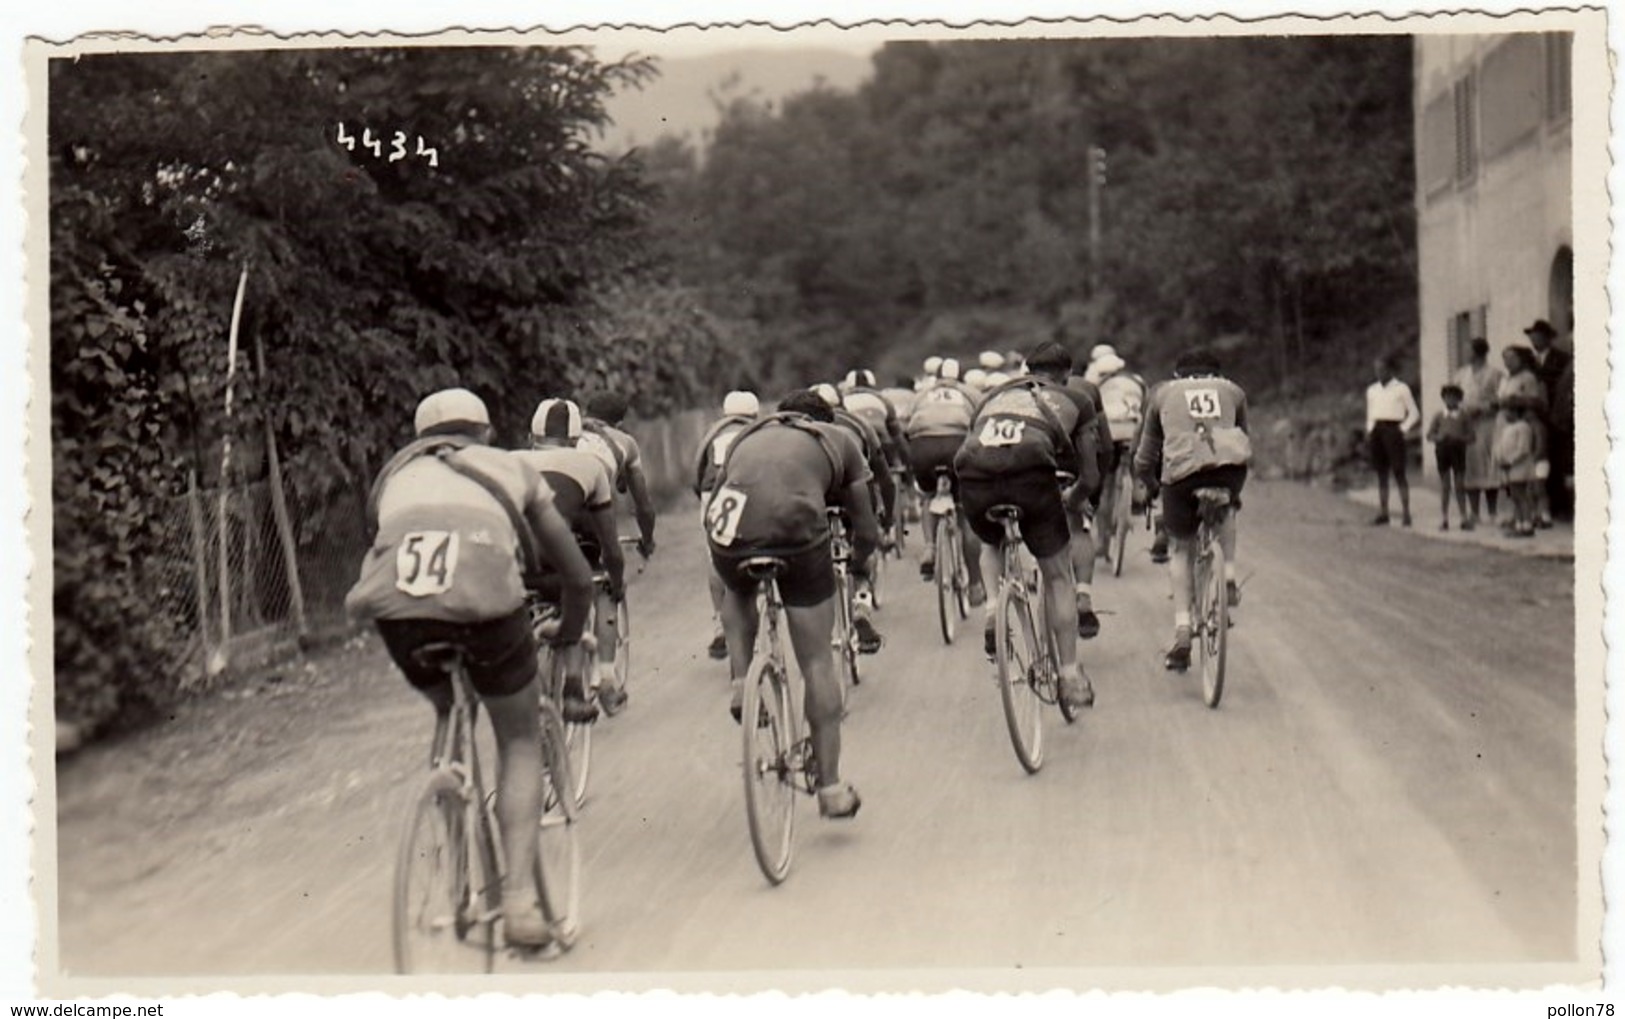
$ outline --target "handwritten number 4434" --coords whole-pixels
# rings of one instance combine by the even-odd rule
[[[431,167],[438,167],[437,149],[425,146],[422,135],[417,135],[415,151],[408,152],[406,132],[396,131],[389,141],[388,162],[396,162],[410,155],[425,158]],[[359,138],[346,130],[344,123],[339,123],[337,127],[337,142],[350,151],[354,151],[359,143],[362,148],[370,150],[375,158],[384,158],[384,138],[380,135],[375,135],[370,128],[365,128]]]

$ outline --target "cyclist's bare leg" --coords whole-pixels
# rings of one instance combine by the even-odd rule
[[[961,532],[961,543],[970,586],[984,586],[984,576],[982,556],[982,544],[970,527],[962,527]]]
[[[1118,493],[1118,476],[1115,469],[1102,486],[1101,498],[1095,519],[1103,529],[1104,537],[1098,542],[1091,541],[1093,548],[1091,558],[1104,558],[1108,557],[1114,518],[1114,511]]]
[[[1068,549],[1064,548],[1053,555],[1039,559],[1038,563],[1042,581],[1045,585],[1046,623],[1055,642],[1062,671],[1069,674],[1075,673],[1077,660],[1077,621],[1073,603],[1074,575],[1072,556]]]
[[[1002,554],[997,544],[981,544],[981,572],[984,580],[990,580],[993,585],[999,584],[1003,578],[1003,563]],[[996,592],[991,592],[985,604],[985,614],[986,628],[991,631],[994,626],[994,621],[997,610],[997,599]]]
[[[721,616],[729,654],[730,674],[735,681],[743,681],[749,671],[755,643],[757,627],[755,596],[742,595],[730,588],[726,588],[722,599]]]
[[[595,614],[596,622],[594,635],[597,643],[597,663],[598,679],[595,685],[614,686],[614,669],[618,645],[617,606],[605,591],[599,590],[595,596],[596,600]]]
[[[535,910],[536,902],[532,874],[537,851],[537,832],[543,809],[542,757],[539,718],[539,684],[533,680],[518,692],[507,696],[481,697],[488,710],[496,739],[499,765],[497,773],[496,810],[501,830],[507,869],[503,891],[505,903],[523,904],[526,911]]]
[[[1096,564],[1096,542],[1092,529],[1085,527],[1082,515],[1068,513],[1072,536],[1070,544],[1072,573],[1074,580],[1073,586],[1061,603],[1074,608],[1076,612],[1092,611],[1092,582]],[[1098,522],[1106,519],[1103,510],[1095,515],[1094,520]]]
[[[1169,539],[1170,558],[1169,573],[1173,597],[1175,629],[1191,627],[1191,588],[1193,569],[1192,559],[1195,546],[1195,538],[1182,538],[1170,534]]]
[[[924,543],[922,554],[922,561],[934,561],[935,551],[935,540],[938,522],[936,514],[922,508],[922,516]],[[928,501],[930,496],[921,492],[922,505]]]
[[[721,624],[721,610],[724,587],[721,581],[713,571],[708,577],[708,588],[713,609],[713,619],[718,628]]]
[[[1224,521],[1219,533],[1219,541],[1225,557],[1225,579],[1229,581],[1234,580],[1236,567],[1237,529],[1236,513],[1232,510],[1225,515]]]
[[[836,676],[830,642],[835,613],[834,600],[830,598],[814,606],[785,608],[786,627],[796,659],[805,680],[804,714],[810,727],[813,751],[817,762],[819,786],[829,786],[838,782],[841,745],[840,726],[842,710],[840,685]]]

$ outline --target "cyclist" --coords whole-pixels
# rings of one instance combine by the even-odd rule
[[[977,400],[958,380],[959,362],[948,358],[939,365],[935,383],[920,394],[906,429],[909,441],[910,464],[917,490],[926,498],[936,491],[938,468],[947,468],[956,502],[960,497],[953,461],[970,428]],[[969,576],[968,599],[974,606],[985,602],[986,594],[980,559],[980,546],[971,528],[961,529],[964,558]],[[935,575],[936,518],[927,512],[924,516],[924,546],[920,562],[921,579],[930,581]]]
[[[835,424],[851,433],[858,441],[870,473],[871,505],[880,507],[879,520],[882,545],[890,540],[891,516],[895,509],[896,491],[878,434],[862,419],[844,408],[835,387],[823,382],[809,390],[830,407]],[[873,560],[855,555],[850,565],[854,579],[853,621],[858,637],[859,652],[866,654],[877,653],[883,642],[873,623]]]
[[[1004,531],[987,513],[994,505],[1011,504],[1021,509],[1020,527],[1024,543],[1036,559],[1046,587],[1047,623],[1060,659],[1060,696],[1074,706],[1092,706],[1095,693],[1077,663],[1078,628],[1084,609],[1075,603],[1069,515],[1076,515],[1100,482],[1102,468],[1097,459],[1080,456],[1080,450],[1092,449],[1090,434],[1095,428],[1096,407],[1086,395],[1061,385],[1073,366],[1070,353],[1058,343],[1046,340],[1026,361],[1032,374],[991,393],[978,410],[966,440],[955,458],[962,502],[969,525],[989,549],[988,569],[997,574],[1003,567],[996,550]],[[993,653],[995,619],[990,607],[984,633],[984,646]],[[1057,480],[1057,471],[1071,472],[1077,479],[1064,496]]]
[[[1161,512],[1154,512],[1152,523],[1153,540],[1149,553],[1152,563],[1163,564],[1168,561],[1168,535]],[[1136,514],[1144,512],[1148,505],[1154,503],[1156,496],[1154,487],[1148,486],[1136,468],[1134,483],[1134,499],[1130,510]],[[1130,456],[1132,460],[1140,446],[1147,423],[1148,416],[1142,413],[1142,419],[1132,442]],[[1155,406],[1159,391],[1164,382],[1158,382],[1150,387],[1145,403],[1146,408]]]
[[[740,432],[760,415],[760,401],[754,393],[747,391],[732,391],[724,398],[721,418],[711,426],[701,440],[694,470],[695,482],[693,488],[703,507],[712,491],[731,442]],[[709,589],[713,611],[714,636],[707,650],[711,658],[721,660],[729,657],[720,614],[723,592],[721,580],[713,573],[709,577]]]
[[[619,544],[612,484],[603,461],[578,445],[583,432],[583,418],[578,405],[567,399],[545,399],[539,404],[531,423],[532,448],[514,453],[527,467],[539,473],[553,493],[555,506],[570,525],[583,555],[594,570],[602,569],[608,576],[608,589],[597,594],[596,635],[599,650],[595,686],[600,704],[609,715],[617,715],[629,696],[615,681],[615,656],[617,649],[616,606],[624,595],[624,561]],[[563,710],[566,721],[586,723],[597,719],[597,710],[588,698],[574,697],[567,690]]]
[[[552,940],[531,882],[544,795],[536,649],[525,604],[524,584],[528,573],[546,564],[561,577],[562,618],[556,642],[569,680],[579,693],[584,663],[579,643],[591,594],[590,570],[544,484],[509,453],[489,446],[492,430],[485,403],[472,392],[458,388],[432,393],[417,406],[413,441],[388,461],[373,486],[368,508],[378,527],[355,586],[346,595],[346,609],[355,618],[373,620],[392,659],[436,711],[436,744],[448,723],[454,694],[445,673],[415,660],[415,651],[428,644],[448,642],[462,647],[471,684],[490,713],[499,759],[496,806],[509,867],[502,891],[506,938],[513,944],[540,947]]]
[[[1098,556],[1107,560],[1110,556],[1110,529],[1117,503],[1117,486],[1114,477],[1119,465],[1132,461],[1132,444],[1140,426],[1147,392],[1146,382],[1138,375],[1129,371],[1123,358],[1114,352],[1107,352],[1090,365],[1085,377],[1096,376],[1093,380],[1101,398],[1110,435],[1112,452],[1110,473],[1102,489],[1098,519],[1106,522],[1107,540],[1098,541]]]
[[[656,514],[648,488],[638,443],[634,437],[619,427],[628,411],[628,401],[619,393],[603,392],[588,398],[585,407],[587,414],[583,421],[583,433],[580,444],[605,462],[617,492],[629,492],[633,500],[636,521],[640,535],[637,547],[641,556],[648,558],[654,554]]]
[[[880,390],[880,394],[891,406],[899,424],[905,428],[918,394],[916,390],[914,379],[906,375],[898,375],[892,386]]]
[[[854,787],[840,779],[842,693],[835,671],[832,650],[834,578],[826,506],[843,505],[851,521],[854,558],[865,561],[878,547],[879,531],[870,496],[870,470],[852,433],[835,425],[833,411],[818,394],[801,390],[784,399],[778,413],[766,415],[739,433],[732,442],[705,511],[708,542],[714,570],[724,584],[723,617],[729,651],[732,692],[730,710],[737,722],[742,712],[742,682],[749,669],[756,628],[754,581],[739,568],[750,557],[769,555],[783,558],[786,568],[776,579],[793,650],[805,682],[805,707],[816,762],[820,813],[827,818],[853,817],[861,802]]]
[[[988,388],[986,381],[989,373],[982,368],[971,368],[965,371],[963,381],[967,389],[979,399],[987,392]]]
[[[1087,498],[1069,506],[1072,540],[1071,545],[1075,584],[1075,597],[1079,611],[1078,624],[1080,637],[1090,639],[1099,634],[1100,621],[1092,606],[1092,583],[1097,561],[1093,521],[1099,516],[1098,509],[1104,488],[1110,477],[1112,444],[1103,401],[1098,389],[1084,374],[1068,376],[1065,387],[1087,398],[1095,409],[1094,426],[1087,436],[1084,447],[1079,450],[1080,458],[1099,465],[1100,484],[1092,488]],[[1094,348],[1101,351],[1103,345]]]
[[[1245,482],[1251,451],[1246,418],[1246,395],[1239,385],[1222,376],[1219,358],[1209,350],[1196,349],[1182,354],[1176,363],[1174,377],[1158,386],[1135,458],[1136,472],[1152,490],[1160,487],[1164,519],[1171,543],[1171,576],[1174,606],[1175,641],[1165,658],[1165,668],[1179,671],[1189,667],[1192,637],[1190,591],[1193,542],[1198,526],[1196,490],[1207,486],[1229,489],[1232,500],[1220,537],[1226,560],[1226,594],[1231,605],[1239,604],[1239,589],[1235,581],[1236,513],[1240,508],[1239,496]]]
[[[894,406],[876,386],[876,378],[871,370],[857,369],[848,373],[840,387],[841,407],[866,422],[879,438],[887,465],[893,466],[907,462],[907,441],[898,412]]]

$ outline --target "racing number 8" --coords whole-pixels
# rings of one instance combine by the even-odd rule
[[[457,532],[433,531],[419,531],[405,534],[397,550],[397,588],[410,596],[423,597],[445,593],[453,586],[458,556],[459,536]]]
[[[731,546],[737,536],[737,529],[747,501],[746,494],[729,486],[720,486],[707,507],[706,516],[708,533],[714,543],[723,547]]]
[[[1213,420],[1221,417],[1221,405],[1216,388],[1188,389],[1184,394],[1190,417],[1197,420]]]

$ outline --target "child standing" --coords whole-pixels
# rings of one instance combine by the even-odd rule
[[[1434,415],[1427,432],[1427,439],[1434,444],[1441,489],[1441,530],[1449,531],[1449,510],[1453,491],[1457,502],[1463,530],[1472,530],[1475,526],[1467,507],[1467,495],[1464,484],[1468,450],[1475,440],[1475,423],[1461,408],[1464,396],[1463,388],[1448,383],[1440,391],[1446,407]]]
[[[1526,410],[1515,406],[1504,408],[1501,427],[1497,434],[1494,456],[1515,515],[1506,533],[1518,537],[1532,537],[1534,533],[1534,494],[1532,487],[1536,482],[1537,451],[1535,447],[1535,433]]]

